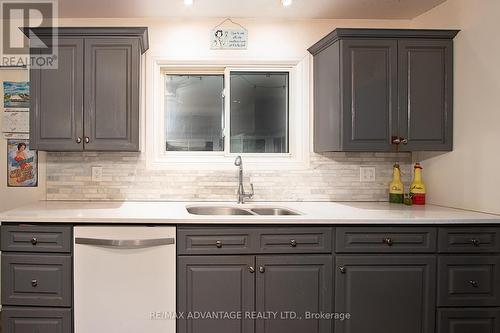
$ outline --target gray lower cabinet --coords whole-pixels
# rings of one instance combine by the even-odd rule
[[[72,225],[55,225],[1,224],[1,283],[2,319],[1,329],[3,333],[73,333],[72,309],[73,303]]]
[[[320,313],[332,313],[333,288],[332,283],[332,255],[294,255],[292,256],[259,256],[256,260],[257,267],[256,284],[256,312],[261,313],[274,313],[278,315],[267,318],[257,318],[256,323],[256,332],[263,333],[328,333],[332,332],[332,323],[330,319],[319,319],[310,317]]]
[[[30,69],[30,78],[32,93],[30,116],[30,143],[33,149],[51,151],[139,151],[140,84],[141,54],[148,50],[147,28],[137,27],[74,28],[57,28],[58,51],[58,67],[54,69]],[[50,40],[53,35],[51,28],[33,28],[26,32],[31,38],[33,34],[44,40]],[[36,54],[41,51],[32,45],[31,53]]]
[[[178,333],[251,333],[255,332],[282,333],[304,332],[313,333],[330,333],[332,328],[331,320],[305,319],[306,312],[315,313],[332,313],[332,255],[257,256],[247,255],[245,256],[182,256],[178,258],[177,304],[179,313],[183,313],[185,317],[178,320]],[[241,317],[207,319],[186,317],[206,314],[207,313],[233,314]],[[262,318],[261,314],[269,314]],[[305,317],[301,321],[299,317]]]
[[[453,39],[459,31],[453,30],[358,29],[346,29],[338,28],[309,49],[314,57],[314,152],[341,151],[417,151],[421,150],[448,151],[452,150],[453,82]]]
[[[239,313],[243,314],[254,311],[255,265],[255,258],[251,256],[192,256],[192,257],[178,257],[178,281],[177,310],[186,316],[178,319],[177,326],[178,333],[249,333],[254,332],[254,321],[245,317],[232,319],[222,318],[205,319],[201,318],[194,318],[194,316],[215,312]],[[192,318],[187,317],[192,314]]]
[[[72,333],[72,311],[68,308],[40,308],[18,307],[2,307],[2,332],[9,333]]]
[[[350,320],[335,321],[335,333],[434,333],[435,319],[435,295],[436,291],[435,272],[435,256],[398,255],[370,256],[355,255],[355,256],[336,256],[335,289],[335,312],[350,313]]]
[[[72,261],[70,255],[11,254],[3,252],[1,256],[2,280],[2,305],[15,305],[67,307],[71,307],[72,303]]]
[[[463,256],[440,256],[438,264],[438,306],[464,306],[468,307],[477,306],[500,306],[500,256],[479,255],[471,256],[461,255]]]
[[[438,311],[438,333],[495,333],[500,331],[500,308],[460,308],[458,309],[442,309]]]

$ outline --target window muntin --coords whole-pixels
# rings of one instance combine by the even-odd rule
[[[269,153],[280,154],[289,152],[288,124],[289,110],[289,72],[260,72],[230,71],[230,153]]]
[[[224,151],[224,101],[223,97],[224,83],[224,75],[169,74],[165,74],[165,138],[167,151]]]

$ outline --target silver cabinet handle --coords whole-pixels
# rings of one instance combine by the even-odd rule
[[[105,239],[89,238],[82,238],[78,237],[74,239],[76,244],[89,245],[109,247],[122,248],[138,248],[153,247],[158,246],[175,244],[175,238],[146,239],[126,240]]]
[[[84,140],[85,140],[85,143],[88,143],[86,144],[90,143],[90,138],[86,136]]]

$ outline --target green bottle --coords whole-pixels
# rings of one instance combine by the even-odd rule
[[[389,188],[389,202],[394,203],[400,203],[400,204],[404,203],[404,186],[401,180],[401,176],[400,167],[398,163],[396,163],[393,167],[393,178]]]

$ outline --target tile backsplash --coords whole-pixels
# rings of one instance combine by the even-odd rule
[[[235,201],[237,186],[237,170],[164,170],[149,170],[146,165],[145,154],[135,153],[52,153],[47,153],[47,200],[152,200],[175,201],[188,200],[211,201],[226,200]],[[392,166],[395,161],[400,161],[404,183],[409,184],[412,158],[410,153],[329,153],[327,154],[312,154],[309,168],[302,170],[257,171],[245,170],[245,180],[246,188],[249,181],[254,183],[255,193],[254,201],[387,201],[387,188],[392,176]],[[375,166],[377,179],[373,182],[360,182],[360,166]],[[102,166],[102,179],[98,182],[92,181],[91,170],[93,166]]]

